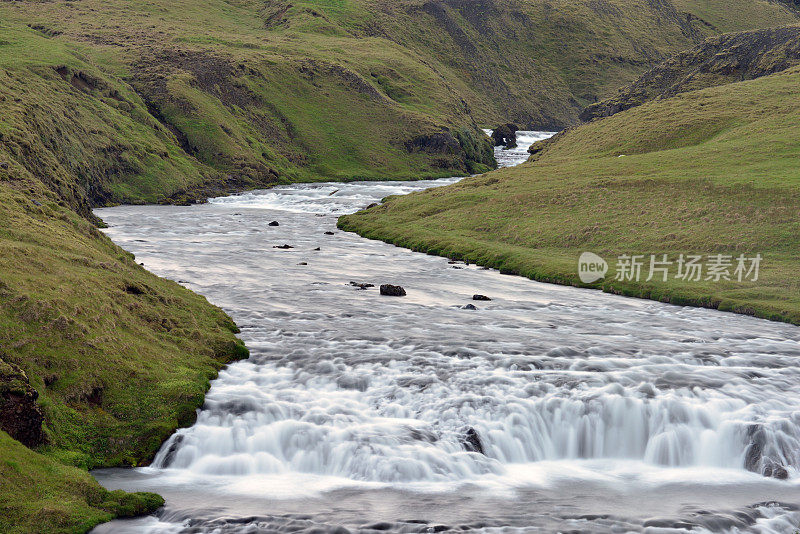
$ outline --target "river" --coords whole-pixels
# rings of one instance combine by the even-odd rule
[[[168,502],[157,516],[107,523],[94,533],[429,532],[770,532],[795,534],[800,522],[800,328],[716,311],[681,307],[541,283],[398,248],[336,230],[336,218],[385,197],[453,183],[456,179],[419,182],[299,184],[215,199],[198,206],[123,206],[95,211],[109,224],[107,234],[155,273],[178,281],[225,309],[239,325],[252,357],[227,367],[213,383],[195,426],[178,431],[163,447],[151,468],[95,470],[96,478],[107,488],[159,492]],[[547,133],[523,132],[517,150],[498,154],[503,166],[524,162],[527,145]],[[380,296],[376,287],[358,289],[349,282],[404,285],[407,297]],[[472,301],[473,294],[487,295],[490,301]],[[787,479],[762,476],[770,470]]]

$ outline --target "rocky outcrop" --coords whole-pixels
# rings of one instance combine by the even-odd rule
[[[655,99],[669,98],[681,93],[724,84],[752,79],[772,74],[800,65],[800,28],[795,26],[726,34],[711,38],[698,46],[676,55],[654,67],[614,97],[588,106],[579,116],[584,123],[597,118],[607,117]]]
[[[492,131],[492,138],[495,146],[503,146],[507,149],[517,147],[516,133],[519,129],[519,127],[511,122],[500,126]]]
[[[42,444],[47,440],[42,428],[44,416],[40,407],[37,403],[38,393],[30,384],[28,378],[22,369],[16,365],[0,359],[0,428],[13,438],[29,447],[34,447]]]
[[[468,427],[461,439],[461,442],[465,449],[470,452],[474,452],[485,455],[485,450],[477,431],[472,427]]]
[[[768,443],[767,434],[764,428],[759,425],[752,425],[748,430],[748,435],[751,441],[745,455],[745,468],[750,471],[761,474],[766,477],[783,480],[788,478],[788,471],[777,457],[775,450],[768,447]]]
[[[432,134],[420,135],[413,138],[406,142],[406,149],[410,152],[424,152],[430,154],[455,154],[459,152],[460,146],[457,140],[448,132],[438,132]]]
[[[410,153],[421,152],[433,157],[433,165],[442,168],[460,168],[469,173],[482,172],[496,165],[492,148],[492,144],[485,134],[477,129],[465,128],[457,131],[446,129],[436,132],[417,135],[405,142],[404,147]]]

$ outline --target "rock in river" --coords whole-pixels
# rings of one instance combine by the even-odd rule
[[[406,296],[406,292],[404,288],[400,286],[388,284],[384,284],[380,286],[380,294],[387,296]]]
[[[517,125],[509,123],[510,124],[505,124],[497,128],[493,131],[492,136],[495,146],[504,146],[506,149],[515,148],[517,145],[516,133],[519,129]]]
[[[470,427],[466,430],[464,436],[460,439],[465,449],[470,452],[475,452],[486,455],[481,441],[479,436],[477,432],[474,428]]]
[[[364,290],[374,287],[374,284],[368,283],[359,283],[354,281],[350,281],[350,285],[359,289]]]

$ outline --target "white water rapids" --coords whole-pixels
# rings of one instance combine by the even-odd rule
[[[177,280],[226,309],[241,328],[252,357],[228,367],[213,384],[195,425],[178,431],[162,448],[152,467],[130,470],[102,470],[94,473],[106,487],[160,492],[168,501],[158,517],[109,523],[96,532],[434,532],[452,530],[491,532],[774,532],[794,534],[800,527],[800,328],[709,310],[678,307],[535,282],[394,247],[335,230],[336,218],[387,196],[450,183],[455,179],[424,182],[302,184],[220,198],[200,206],[126,206],[96,211],[109,225],[109,235],[157,274]],[[348,282],[404,285],[408,297],[380,297],[376,288],[358,289]],[[501,161],[514,165],[524,159],[528,143],[547,134],[520,132],[520,147]],[[472,301],[472,294],[488,295],[491,301]]]

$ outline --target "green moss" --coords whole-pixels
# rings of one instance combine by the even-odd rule
[[[86,472],[80,469],[66,466],[41,454],[31,451],[0,431],[0,531],[10,534],[26,534],[42,532],[57,534],[84,533],[100,523],[119,517],[127,517],[151,513],[164,504],[160,496],[149,493],[125,493],[121,491],[110,492],[104,489]]]
[[[191,425],[213,378],[224,364],[247,356],[247,350],[234,334],[238,331],[229,317],[201,297],[175,283],[154,276],[136,263],[133,255],[119,248],[17,163],[0,170],[0,344],[3,364],[17,364],[38,393],[48,440],[33,453],[3,435],[0,441],[5,462],[0,483],[0,503],[8,503],[0,516],[0,532],[84,532],[97,523],[116,517],[150,512],[162,503],[159,496],[103,491],[86,472],[65,466],[85,468],[147,464],[166,438],[180,426]],[[10,161],[8,152],[0,148],[0,160]]]
[[[50,175],[72,174],[52,184],[67,198],[85,196],[94,204],[188,201],[209,195],[291,181],[424,178],[484,170],[495,163],[463,136],[460,158],[405,150],[407,140],[446,128],[480,136],[476,124],[489,126],[510,120],[529,126],[552,127],[574,123],[582,105],[608,96],[658,60],[717,32],[798,22],[798,12],[767,0],[645,2],[641,0],[558,0],[551,2],[441,2],[369,0],[283,2],[165,1],[131,5],[120,0],[69,2],[20,2],[0,5],[4,45],[0,46],[0,128],[19,149],[16,158],[48,162],[30,170],[47,183]]]

